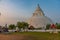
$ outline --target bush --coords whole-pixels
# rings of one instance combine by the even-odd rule
[[[58,24],[57,27],[57,29],[60,29],[60,24]]]
[[[46,27],[46,29],[49,29],[50,28],[50,24],[47,24]]]

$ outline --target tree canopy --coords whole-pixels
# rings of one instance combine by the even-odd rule
[[[28,26],[29,24],[25,22],[17,22],[17,27],[20,28],[28,28]]]
[[[15,29],[17,27],[13,24],[10,24],[9,27],[9,29]]]

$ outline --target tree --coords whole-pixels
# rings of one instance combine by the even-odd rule
[[[25,22],[17,22],[17,26],[19,29],[24,28],[22,29],[27,28],[28,28],[29,24]]]
[[[57,29],[60,29],[60,24],[58,23],[56,23]]]
[[[46,29],[49,29],[51,24],[47,24],[46,27]]]
[[[13,24],[10,24],[9,27],[9,29],[15,29],[17,27]]]
[[[26,28],[28,28],[29,24],[25,22],[22,22],[24,30]]]
[[[2,26],[0,26],[0,32],[2,32]]]
[[[23,26],[22,22],[17,22],[17,26],[20,30]]]

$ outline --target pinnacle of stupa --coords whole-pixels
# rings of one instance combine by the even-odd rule
[[[33,16],[44,16],[44,14],[42,10],[39,5],[40,4],[38,4],[36,9],[34,13],[33,12]]]

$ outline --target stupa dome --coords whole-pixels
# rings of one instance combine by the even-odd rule
[[[35,28],[39,28],[46,27],[47,24],[52,24],[53,23],[51,19],[45,16],[43,12],[39,6],[38,4],[38,6],[33,14],[33,15],[28,21],[28,23],[29,25],[34,27]]]

